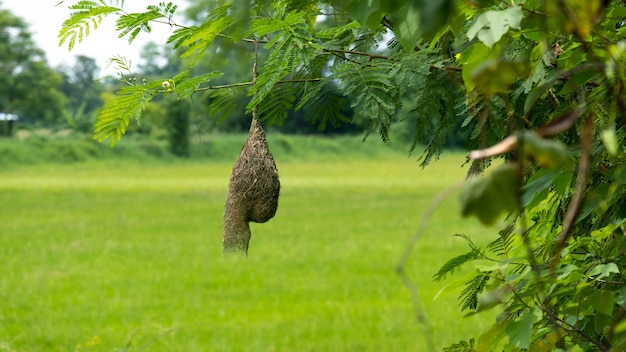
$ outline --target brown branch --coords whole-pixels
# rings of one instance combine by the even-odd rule
[[[459,66],[454,66],[446,65],[440,66],[434,65],[430,65],[430,68],[433,69],[444,69],[450,71],[459,71],[459,72],[463,70],[463,68]]]
[[[357,64],[357,62],[338,54],[348,54],[360,56],[366,56],[370,58],[370,60],[376,59],[389,60],[391,57],[383,55],[371,53],[341,49],[328,49],[324,48],[323,51],[334,55],[345,60],[348,60]],[[430,69],[444,69],[450,71],[462,71],[462,67],[458,66],[446,65],[441,66],[439,65],[430,65]],[[192,27],[180,25],[171,20],[171,18],[166,21],[155,19],[157,20],[151,20],[156,23],[164,24],[180,28],[190,28]],[[255,44],[256,47],[260,43],[266,43],[269,41],[260,39],[248,38],[242,38],[241,41]],[[216,36],[233,40],[233,37],[220,33],[219,32]],[[288,81],[284,81],[285,84]]]
[[[572,226],[581,207],[584,196],[587,177],[589,170],[591,155],[591,151],[593,139],[593,118],[587,117],[583,124],[581,139],[581,157],[578,167],[576,183],[574,193],[568,207],[563,224],[561,233],[558,240],[555,252],[551,261],[551,273],[554,277],[556,273],[556,268],[560,260],[559,258],[571,233]]]
[[[337,54],[343,53],[362,56],[366,56],[370,58],[370,60],[374,59],[378,59],[389,60],[390,57],[383,55],[369,53],[349,50],[337,49],[323,49],[324,51],[335,55],[343,59],[350,60],[345,57]],[[450,71],[462,71],[462,67],[458,66],[444,65],[443,66],[439,65],[430,65],[429,67],[432,69],[444,69]]]
[[[325,78],[320,77],[318,78],[299,79],[283,80],[275,82],[278,84],[281,83],[298,83],[317,82],[322,80]]]
[[[593,62],[595,63],[582,64],[574,67],[559,74],[558,79],[561,80],[566,80],[570,78],[574,75],[581,72],[589,71],[593,71],[602,72],[607,67],[601,62]]]
[[[608,347],[588,334],[583,330],[569,323],[563,319],[558,316],[553,312],[549,309],[538,304],[538,308],[545,314],[550,322],[555,326],[561,327],[562,329],[567,330],[570,334],[574,333],[578,335],[582,338],[597,346],[602,352],[609,352],[609,347]]]
[[[224,89],[242,87],[254,85],[256,83],[253,81],[246,81],[248,82],[243,82],[221,85],[211,85],[207,87],[198,88],[194,90],[194,92],[205,91],[216,89]],[[293,79],[276,81],[276,84],[294,83],[298,83],[317,82],[321,81],[325,78],[321,77],[317,77],[315,78]]]
[[[553,136],[566,130],[571,128],[579,117],[584,113],[585,109],[581,107],[566,112],[534,131],[539,137],[546,137]],[[483,149],[470,151],[469,156],[472,159],[482,159],[504,154],[512,151],[519,146],[520,146],[523,141],[522,134],[513,134],[494,145]]]
[[[599,341],[594,338],[581,329],[576,326],[569,323],[555,314],[555,313],[538,302],[536,302],[536,306],[545,314],[552,324],[553,326],[567,330],[570,334],[574,333],[585,339],[591,343],[597,346],[601,351],[605,352],[609,351],[608,347],[604,345]],[[526,302],[523,299],[515,289],[511,291],[518,301],[529,310],[532,311],[532,307]]]
[[[249,82],[243,82],[230,84],[220,85],[210,86],[196,89],[195,92],[201,91],[205,91],[215,89],[224,89],[241,87],[253,85],[255,83],[251,81],[247,81]]]

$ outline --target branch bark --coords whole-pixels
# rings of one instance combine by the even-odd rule
[[[593,139],[593,119],[588,116],[584,121],[582,130],[581,141],[581,154],[580,161],[578,166],[576,183],[574,193],[570,202],[564,219],[561,233],[559,236],[555,252],[552,258],[550,267],[552,276],[556,275],[556,268],[560,260],[560,256],[571,233],[572,226],[583,202],[587,177],[589,170],[591,155],[591,151]]]

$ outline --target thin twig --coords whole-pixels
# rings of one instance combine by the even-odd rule
[[[551,320],[554,324],[559,326],[564,329],[569,331],[570,333],[574,333],[585,339],[591,343],[597,346],[600,350],[604,352],[608,352],[609,348],[588,334],[583,330],[569,323],[565,320],[561,318],[548,309],[540,305],[537,306],[547,315],[549,320]]]
[[[207,87],[197,88],[193,91],[195,92],[204,91],[215,89],[224,89],[242,87],[246,86],[250,86],[254,84],[254,82],[250,81],[246,81],[248,82],[242,82],[230,84],[221,85],[217,85],[213,86],[213,85]]]
[[[606,346],[576,326],[569,323],[555,314],[549,309],[545,307],[537,302],[536,305],[547,317],[555,327],[567,330],[571,333],[577,334],[591,343],[597,346],[600,350],[604,352],[608,352],[610,350]],[[516,298],[518,302],[519,302],[528,309],[532,311],[532,307],[526,302],[523,299],[518,292],[514,289],[511,291]]]
[[[419,291],[417,286],[405,271],[407,263],[417,244],[423,235],[434,212],[440,206],[443,201],[464,184],[464,182],[459,182],[437,196],[423,215],[421,221],[420,225],[411,238],[399,260],[396,266],[396,271],[403,283],[410,293],[414,308],[416,320],[423,326],[426,336],[426,341],[430,351],[434,351],[435,344],[433,340],[432,327],[425,314],[419,296]]]
[[[367,56],[371,59],[377,58],[386,60],[390,58],[389,57],[384,55],[375,54],[363,52],[349,50],[337,49],[322,49],[326,52],[333,53],[342,53],[356,55],[363,56]]]
[[[252,85],[255,85],[256,83],[258,72],[258,41],[254,41],[254,58],[252,70]],[[252,121],[254,122],[255,119],[258,119],[258,104],[256,104],[252,109]],[[256,99],[257,93],[255,91],[254,96]]]
[[[583,124],[581,139],[581,155],[578,167],[576,183],[574,193],[568,207],[563,224],[561,233],[559,237],[554,255],[551,262],[551,273],[553,277],[556,273],[556,268],[560,260],[560,255],[564,248],[566,242],[571,234],[571,230],[584,198],[585,188],[590,165],[591,151],[593,139],[593,118],[587,117]]]
[[[241,87],[254,85],[256,83],[253,81],[249,81],[245,82],[242,82],[230,84],[220,85],[211,85],[207,87],[203,87],[195,89],[194,92],[205,91],[216,89],[224,89]],[[276,84],[294,83],[298,83],[317,82],[321,81],[325,78],[321,77],[317,77],[315,78],[297,79],[293,79],[277,81]]]

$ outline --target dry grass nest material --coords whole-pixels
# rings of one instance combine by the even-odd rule
[[[277,210],[280,190],[280,182],[274,159],[269,149],[266,139],[265,132],[257,119],[253,119],[247,140],[232,170],[230,180],[224,215],[223,232],[223,252],[242,252],[247,254],[248,246],[251,236],[249,222],[263,223],[274,217]]]

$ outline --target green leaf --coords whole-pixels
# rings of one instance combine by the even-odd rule
[[[618,144],[615,127],[613,126],[606,129],[601,132],[601,138],[604,145],[608,153],[613,156],[617,155],[618,149]]]
[[[453,344],[447,347],[443,348],[443,352],[470,352],[475,351],[475,339],[471,338],[467,341],[463,340],[458,343]]]
[[[348,35],[348,37],[351,37],[350,34],[356,31],[360,26],[359,21],[351,21],[346,24],[334,27],[323,29],[316,33],[317,38],[322,39],[330,40],[337,39],[344,36],[344,35]]]
[[[131,61],[126,58],[122,56],[118,55],[108,59],[106,65],[107,68],[114,66],[117,70],[121,72],[130,73],[131,71]]]
[[[487,283],[490,279],[489,273],[481,273],[466,283],[466,287],[462,291],[459,296],[459,298],[461,301],[461,311],[466,310],[475,311],[478,306],[478,298],[479,294],[483,291]]]
[[[329,123],[334,127],[338,127],[343,123],[350,122],[350,118],[346,115],[346,108],[349,103],[345,96],[343,96],[328,87],[330,80],[322,80],[324,81],[307,88],[303,96],[294,109],[297,110],[303,109],[306,115],[311,121],[311,123],[317,123],[319,131],[323,131]]]
[[[261,69],[255,83],[247,94],[253,97],[246,107],[246,112],[250,113],[252,109],[265,99],[272,90],[277,82],[293,72],[298,61],[296,57],[300,54],[297,46],[292,44],[293,37],[289,35],[285,35],[284,42],[279,44],[284,50],[276,48],[271,52],[263,67]],[[285,42],[291,42],[286,45]]]
[[[569,152],[566,145],[559,141],[550,139],[545,139],[531,131],[525,131],[518,135],[523,148],[523,155],[527,158],[535,162],[542,167],[550,169],[556,169],[560,168],[569,169],[572,165]]]
[[[467,36],[470,41],[476,37],[487,46],[491,48],[495,43],[499,41],[504,34],[508,32],[510,28],[519,29],[523,15],[521,6],[513,6],[501,11],[495,11],[493,10],[487,11],[480,15],[474,23],[468,30]]]
[[[167,40],[166,44],[174,43],[173,47],[176,48],[180,47],[185,40],[192,35],[199,29],[195,26],[190,26],[188,27],[179,28],[173,31],[173,32]]]
[[[296,87],[290,84],[285,84],[274,87],[264,99],[259,102],[258,111],[262,121],[269,120],[270,124],[275,124],[282,125],[288,116],[288,112],[293,108],[294,102],[298,93]]]
[[[592,214],[597,212],[601,209],[606,209],[614,203],[616,202],[619,197],[610,197],[613,192],[609,191],[609,185],[605,183],[606,184],[600,184],[598,187],[590,189],[586,195],[582,206],[577,216],[576,223],[586,218]]]
[[[184,58],[193,56],[192,65],[195,64],[200,57],[212,43],[214,39],[228,27],[232,24],[233,20],[229,15],[230,7],[230,2],[223,5],[212,10],[204,23],[198,27],[192,27],[189,31],[184,30],[175,32],[168,40],[168,42],[176,41],[176,46],[185,46],[189,49],[181,54],[181,58]]]
[[[448,24],[450,18],[454,15],[455,3],[453,0],[423,0],[419,2],[420,4],[420,28],[424,37],[429,40],[446,25]]]
[[[626,183],[626,165],[621,165],[611,168],[607,173],[607,177],[611,182],[616,183],[621,185],[625,185]]]
[[[254,35],[259,37],[263,37],[276,32],[288,32],[293,34],[301,30],[306,29],[305,14],[299,11],[291,11],[278,18],[271,18],[263,17],[253,20],[248,35]],[[307,33],[306,32],[299,32],[302,34]],[[268,47],[273,46],[270,43]]]
[[[176,85],[175,92],[179,100],[184,99],[190,97],[193,93],[197,91],[201,84],[210,82],[210,78],[221,77],[223,73],[214,71],[197,77],[187,78],[178,74],[179,80],[175,79]]]
[[[460,255],[449,260],[444,264],[434,276],[433,279],[436,281],[440,281],[444,279],[448,275],[453,273],[463,265],[471,261],[479,259],[483,259],[484,257],[480,250],[476,247],[468,237],[463,235],[456,235],[459,237],[465,238],[469,243],[471,248],[470,252]]]
[[[568,171],[562,173],[556,177],[553,182],[554,192],[561,197],[565,197],[568,193],[571,187],[571,181],[573,177],[574,173],[568,170]]]
[[[476,349],[475,351],[487,352],[488,351],[493,351],[493,346],[497,346],[501,339],[505,336],[505,332],[508,324],[512,323],[511,320],[503,320],[495,323],[485,332],[479,336],[477,340]]]
[[[485,62],[489,60],[497,58],[500,54],[500,47],[498,46],[491,49],[483,44],[481,43],[475,43],[466,49],[461,56],[462,66],[462,76],[467,91],[469,92],[475,90],[476,84],[473,78],[474,70]]]
[[[530,352],[545,352],[558,351],[558,349],[555,350],[555,347],[560,340],[562,339],[565,334],[565,330],[559,328],[557,329],[551,329],[550,332],[541,338],[535,339],[533,343],[528,350]]]
[[[116,31],[120,32],[117,37],[121,38],[129,34],[128,42],[131,43],[141,31],[151,32],[151,28],[148,22],[164,17],[162,14],[156,11],[150,11],[143,13],[134,13],[121,15],[116,22]]]
[[[527,349],[530,345],[533,329],[534,322],[536,318],[533,313],[529,312],[512,321],[506,326],[505,330],[510,342],[517,347],[523,349]]]
[[[507,163],[498,168],[491,173],[487,175],[475,178],[466,184],[461,191],[461,207],[463,216],[475,215],[484,225],[492,225],[502,213],[517,211],[518,204],[517,185],[518,168],[515,164]]]
[[[588,82],[595,78],[598,73],[591,68],[589,70],[585,70],[581,72],[578,72],[570,77],[565,84],[558,94],[562,96],[568,94],[577,89],[584,86]]]
[[[593,29],[606,5],[603,1],[589,1],[567,0],[561,1],[545,1],[545,11],[548,21],[545,22],[549,26],[546,30],[551,31],[557,29],[569,34],[576,32],[582,37],[588,36]],[[577,19],[575,21],[571,20],[573,18]]]
[[[94,129],[94,138],[100,142],[110,138],[111,147],[114,147],[116,141],[120,140],[126,131],[126,128],[129,124],[131,118],[139,119],[148,104],[155,95],[159,93],[157,88],[161,86],[159,81],[144,85],[137,85],[122,87],[117,93],[117,97],[105,105],[98,117]]]
[[[601,334],[612,324],[613,318],[613,314],[615,305],[616,293],[612,291],[604,290],[597,290],[585,296],[579,306],[573,306],[572,309],[576,309],[577,314],[580,311],[581,316],[588,315],[593,317],[594,325],[594,329],[596,333]]]
[[[626,350],[626,320],[623,319],[616,325],[614,331],[614,335],[611,341],[611,344],[614,351],[621,351]]]
[[[477,312],[484,311],[488,310],[494,307],[505,303],[512,294],[512,290],[510,286],[500,286],[495,289],[482,292],[478,296],[478,303]]]
[[[533,199],[551,186],[557,176],[561,175],[564,171],[558,170],[553,171],[539,170],[527,184],[522,187],[522,204],[527,207]],[[545,199],[545,195],[540,197],[542,200]]]
[[[394,25],[394,33],[405,51],[408,53],[412,52],[416,45],[420,34],[420,15],[417,3],[409,0],[406,5],[391,15]]]
[[[59,46],[63,46],[68,41],[68,50],[72,50],[77,40],[80,44],[85,37],[89,35],[91,25],[95,29],[102,22],[103,18],[111,14],[118,13],[122,9],[112,6],[106,6],[101,2],[83,0],[68,8],[73,11],[68,19],[63,22],[61,29],[58,34],[59,42]]]
[[[218,122],[222,122],[231,115],[233,111],[237,108],[237,104],[239,100],[239,97],[244,95],[243,87],[238,88],[218,89],[211,92],[210,100],[207,113],[211,118],[215,118]]]
[[[604,264],[600,264],[594,267],[588,274],[590,277],[594,277],[596,280],[604,278],[609,276],[614,273],[619,274],[620,273],[619,269],[616,264],[611,262],[612,263]]]
[[[363,121],[373,130],[377,129],[384,141],[388,140],[388,129],[397,110],[398,102],[398,91],[399,87],[392,82],[389,73],[393,67],[390,63],[386,62],[374,65],[362,66],[351,63],[347,63],[340,66],[335,72],[335,78],[340,80],[340,84],[344,94],[353,96],[351,105],[355,110],[354,116]]]
[[[498,93],[505,93],[510,91],[510,87],[518,80],[526,77],[530,71],[527,61],[505,61],[500,59],[496,59],[485,62],[477,67],[472,71],[472,79],[476,85],[477,89],[487,96],[491,96]]]
[[[394,6],[397,8],[403,7],[407,1],[405,0],[399,0],[395,2],[382,1],[378,0],[368,0],[364,1],[354,0],[341,0],[337,2],[341,8],[347,12],[352,18],[357,20],[362,25],[374,30],[381,26],[381,21],[385,14],[390,13],[390,7]]]
[[[531,90],[526,99],[524,106],[524,114],[528,114],[534,106],[537,100],[543,96],[549,89],[553,87],[560,77],[562,72],[557,70],[550,74],[536,87]]]

